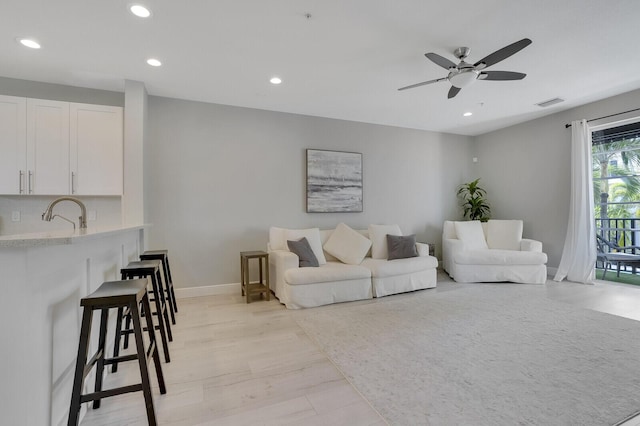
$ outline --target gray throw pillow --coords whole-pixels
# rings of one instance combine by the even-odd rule
[[[418,256],[416,245],[416,239],[415,234],[406,236],[396,236],[387,234],[388,256],[388,260],[409,258]]]
[[[305,236],[297,241],[287,240],[288,249],[299,257],[299,267],[318,267],[319,263],[317,258],[313,252],[309,243]]]

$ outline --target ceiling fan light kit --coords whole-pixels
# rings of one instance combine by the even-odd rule
[[[459,47],[454,52],[455,57],[460,61],[457,65],[453,62],[435,53],[426,53],[425,56],[434,63],[449,71],[447,77],[427,81],[399,88],[400,91],[446,80],[452,85],[448,93],[448,99],[455,97],[461,89],[468,87],[478,80],[500,81],[517,80],[522,80],[527,74],[517,72],[505,71],[483,71],[487,68],[509,57],[523,49],[532,43],[531,39],[525,38],[492,53],[474,64],[470,64],[465,61],[470,52],[469,47]]]

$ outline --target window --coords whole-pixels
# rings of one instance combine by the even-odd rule
[[[593,179],[596,227],[597,235],[607,241],[621,247],[640,245],[640,118],[635,119],[612,124],[607,127],[596,127],[592,133]],[[624,251],[640,254],[640,250],[631,249]]]

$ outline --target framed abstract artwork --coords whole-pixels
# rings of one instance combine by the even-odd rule
[[[312,213],[343,212],[363,212],[363,188],[362,153],[306,149],[307,159],[307,212]]]

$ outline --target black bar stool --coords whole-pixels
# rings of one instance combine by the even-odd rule
[[[141,260],[161,260],[163,263],[163,270],[165,278],[165,282],[167,287],[167,295],[171,308],[171,313],[172,323],[176,325],[174,313],[178,312],[177,302],[174,289],[169,263],[168,250],[149,250],[144,252],[140,257]]]
[[[173,341],[168,311],[163,284],[163,280],[160,273],[160,269],[162,262],[158,260],[147,260],[130,262],[126,267],[121,269],[122,280],[151,277],[153,298],[151,299],[154,303],[156,309],[152,314],[157,316],[158,320],[158,325],[154,328],[159,330],[162,339],[164,356],[165,362],[170,362],[170,357],[168,345],[168,341]],[[129,325],[128,313],[124,309],[119,308],[116,322],[116,326],[114,350],[114,356],[119,355],[121,337],[125,335],[125,349],[128,345],[128,336],[131,332]],[[123,330],[122,323],[122,317],[127,317],[127,327]],[[114,362],[112,368],[113,372],[117,371],[118,362]]]
[[[84,306],[69,416],[68,425],[77,425],[81,404],[85,402],[93,401],[93,408],[99,408],[101,399],[125,393],[143,391],[149,425],[156,425],[156,421],[148,370],[148,359],[152,356],[161,394],[166,394],[166,389],[160,361],[147,292],[148,279],[133,280],[104,282],[95,292],[81,300],[81,306]],[[136,354],[105,359],[105,347],[107,331],[108,315],[111,308],[125,308],[130,311],[133,323],[133,332],[136,343]],[[141,383],[102,391],[102,381],[105,365],[121,362],[132,361],[138,359],[141,378]],[[94,310],[101,310],[98,348],[95,354],[87,361]],[[82,395],[84,380],[96,364],[95,392]],[[144,346],[140,304],[145,315],[149,342],[148,351]]]

